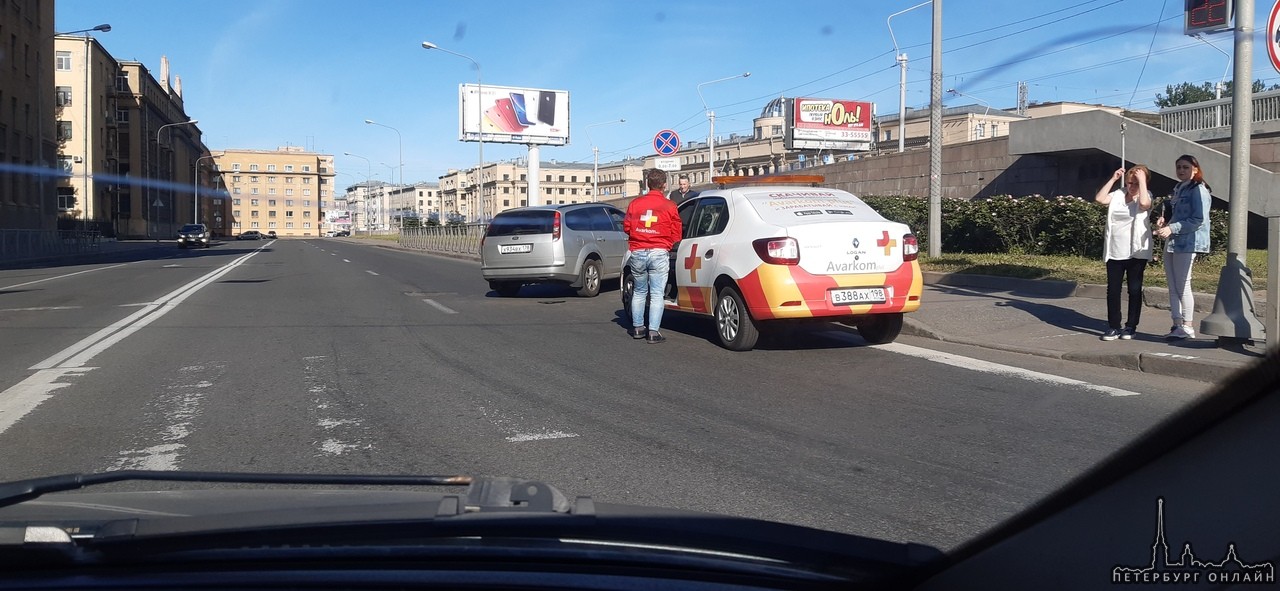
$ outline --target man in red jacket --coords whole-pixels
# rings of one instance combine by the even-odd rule
[[[634,278],[634,290],[631,301],[632,329],[631,334],[634,339],[646,338],[648,343],[661,343],[667,339],[659,332],[664,307],[663,294],[669,270],[669,252],[682,235],[682,223],[675,204],[664,195],[668,178],[665,170],[651,169],[646,172],[647,193],[635,199],[629,204],[624,223],[624,231],[628,233],[631,253],[629,265]],[[648,302],[649,320],[647,334],[644,319],[646,298]]]

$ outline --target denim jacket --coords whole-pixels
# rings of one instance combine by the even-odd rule
[[[1171,219],[1166,222],[1172,233],[1167,242],[1166,251],[1181,253],[1208,253],[1210,248],[1209,215],[1211,199],[1209,190],[1201,183],[1182,182],[1178,184],[1175,189]]]

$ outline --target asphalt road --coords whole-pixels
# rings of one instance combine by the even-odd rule
[[[516,299],[490,294],[475,262],[404,252],[351,241],[318,239],[227,243],[196,252],[168,248],[140,251],[130,260],[0,271],[0,479],[127,468],[327,473],[489,474],[542,479],[573,495],[591,495],[599,500],[729,513],[950,548],[1016,513],[1206,391],[1196,382],[904,338],[889,346],[868,347],[852,329],[836,326],[799,332],[740,354],[717,347],[709,320],[668,314],[663,328],[670,341],[656,346],[628,338],[615,287],[590,300],[553,286],[526,287]],[[152,483],[128,483],[117,488],[146,490]]]

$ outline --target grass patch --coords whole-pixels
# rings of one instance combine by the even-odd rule
[[[1030,279],[1047,279],[1073,281],[1080,283],[1106,285],[1106,267],[1103,261],[1092,258],[1064,256],[985,253],[944,255],[938,258],[920,257],[922,270],[928,271],[977,274]],[[1192,274],[1193,290],[1215,294],[1221,270],[1226,261],[1226,253],[1216,253],[1197,257]],[[1249,250],[1247,254],[1247,265],[1253,274],[1254,290],[1264,290],[1268,271],[1265,250]],[[1144,285],[1167,287],[1163,268],[1157,260],[1149,266],[1144,276]]]

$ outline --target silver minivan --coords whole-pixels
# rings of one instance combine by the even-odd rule
[[[602,202],[524,207],[505,211],[495,216],[488,226],[481,244],[482,275],[492,289],[504,297],[515,296],[523,285],[537,283],[560,283],[576,288],[580,296],[591,297],[598,295],[603,281],[619,278],[629,256],[628,239],[623,229],[624,211]]]

